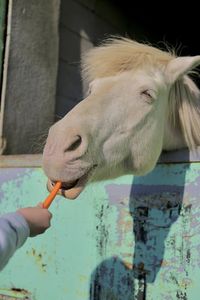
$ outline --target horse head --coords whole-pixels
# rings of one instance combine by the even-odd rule
[[[83,75],[89,82],[89,92],[86,98],[71,110],[65,117],[50,128],[43,155],[43,168],[50,179],[49,188],[53,188],[50,183],[59,180],[63,182],[61,193],[70,198],[75,198],[80,194],[87,182],[116,177],[125,174],[144,175],[152,170],[158,160],[162,150],[170,150],[196,146],[200,141],[200,110],[199,101],[200,93],[194,82],[186,75],[200,64],[200,56],[188,57],[178,57],[150,46],[126,39],[114,39],[97,48],[92,49],[83,60]]]

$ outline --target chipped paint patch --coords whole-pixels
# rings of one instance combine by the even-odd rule
[[[47,266],[48,265],[45,258],[47,254],[45,250],[42,254],[41,252],[38,253],[33,247],[30,251],[26,251],[26,254],[34,259],[35,264],[36,264],[40,271],[45,272],[46,272]]]
[[[7,289],[1,289],[0,287],[0,300],[15,300],[20,299],[27,300],[31,300],[31,293],[28,291],[24,289],[18,288],[14,288],[14,287],[9,290]]]
[[[6,198],[6,196],[10,191],[12,194],[13,186],[14,184],[14,188],[20,190],[27,179],[30,178],[33,171],[33,169],[23,168],[14,168],[13,167],[12,172],[10,168],[2,168],[0,174],[0,202],[4,199],[2,198]]]

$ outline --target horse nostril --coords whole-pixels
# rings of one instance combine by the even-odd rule
[[[70,151],[74,151],[75,150],[81,145],[82,141],[82,140],[81,136],[77,135],[78,136],[75,136],[73,141],[71,143],[65,150],[64,152]]]

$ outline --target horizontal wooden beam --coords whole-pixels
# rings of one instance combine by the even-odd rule
[[[42,163],[42,154],[37,154],[33,155],[1,155],[0,158],[0,168],[20,167],[41,167]]]
[[[42,154],[35,154],[31,155],[27,154],[29,155],[0,155],[0,168],[19,167],[41,167],[42,165]],[[179,163],[200,162],[200,147],[195,150],[191,151],[187,149],[177,150],[178,151],[163,152],[158,162],[159,164],[170,163]]]

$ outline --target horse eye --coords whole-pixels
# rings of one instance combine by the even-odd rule
[[[143,91],[142,90],[141,94],[146,96],[150,98],[152,98],[152,96],[149,90],[147,89]]]
[[[146,89],[141,91],[141,95],[144,96],[147,101],[152,102],[153,98],[154,98],[154,94],[152,90]]]

